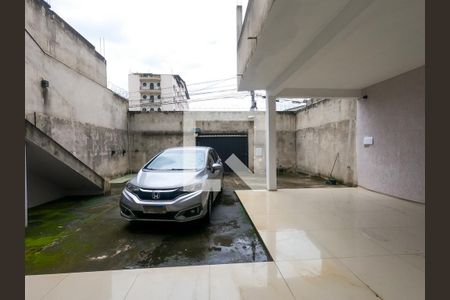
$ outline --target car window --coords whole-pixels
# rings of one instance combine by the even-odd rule
[[[215,161],[213,158],[211,151],[210,150],[208,157],[208,166],[212,166]]]
[[[211,154],[214,161],[214,162],[218,162],[219,158],[218,155],[215,150],[211,150]]]
[[[156,157],[145,166],[144,169],[151,170],[196,170],[204,168],[206,164],[205,153],[204,151],[190,150],[179,149],[175,150],[164,151]]]

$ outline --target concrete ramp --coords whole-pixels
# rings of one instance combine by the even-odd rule
[[[104,193],[107,189],[108,184],[103,178],[59,144],[27,120],[25,120],[26,169],[27,203],[27,207],[31,207],[63,197],[77,195],[92,195]]]

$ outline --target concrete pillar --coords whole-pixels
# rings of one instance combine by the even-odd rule
[[[25,208],[24,206],[25,214],[25,227],[27,227],[28,221],[28,202],[27,195],[28,197],[27,188],[27,168],[26,146],[26,142],[25,145],[25,149],[24,153],[25,163],[24,162],[25,170],[24,168],[25,172],[24,171],[25,175],[24,181],[25,191]]]
[[[276,99],[267,92],[266,99],[266,113],[265,117],[266,145],[266,180],[267,190],[272,191],[277,190],[277,146],[276,123]]]
[[[239,39],[242,27],[242,5],[237,5],[236,10],[236,23],[237,37],[237,41],[239,41]]]

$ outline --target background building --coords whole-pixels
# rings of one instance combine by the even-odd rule
[[[129,102],[129,111],[181,111],[188,110],[188,104],[187,100],[190,99],[186,84],[182,78],[178,75],[166,74],[138,73],[131,73],[128,78]]]

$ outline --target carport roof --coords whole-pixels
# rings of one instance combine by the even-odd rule
[[[241,74],[238,85],[238,90],[252,90],[265,89],[280,97],[303,97],[358,96],[361,89],[384,80],[421,66],[425,64],[425,0],[394,1],[390,0],[318,0],[310,1],[268,0],[266,1],[250,1],[238,43],[238,73]]]

